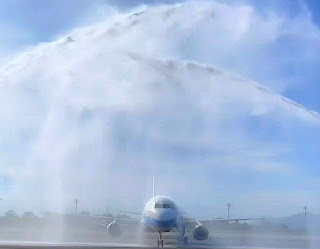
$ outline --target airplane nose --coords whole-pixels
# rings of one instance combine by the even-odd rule
[[[176,223],[176,219],[177,217],[175,212],[173,211],[175,210],[165,210],[161,209],[163,210],[158,210],[154,216],[154,218],[148,219],[148,221],[152,226],[163,229],[168,229],[172,227]]]
[[[167,221],[176,218],[176,215],[174,211],[169,209],[167,210],[163,210],[160,212],[159,212],[158,216],[159,220]]]

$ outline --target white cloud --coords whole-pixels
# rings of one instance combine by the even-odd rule
[[[224,55],[229,59],[245,47],[253,54],[277,38],[285,20],[278,17],[274,19],[264,19],[250,7],[231,7],[227,5],[202,3],[198,4],[189,3],[179,6],[165,6],[147,9],[143,14],[129,16],[118,14],[106,22],[76,31],[71,35],[53,43],[38,45],[3,68],[0,74],[1,95],[0,126],[1,143],[0,162],[2,173],[13,181],[13,187],[4,197],[19,200],[23,195],[28,197],[22,201],[15,201],[25,208],[51,207],[55,209],[69,208],[72,198],[78,197],[86,207],[99,212],[107,199],[118,200],[117,205],[129,206],[141,204],[137,199],[146,199],[150,192],[147,188],[151,174],[162,174],[159,190],[165,193],[198,201],[209,194],[215,182],[193,186],[193,190],[180,196],[175,189],[167,187],[186,182],[195,182],[217,172],[221,175],[234,172],[245,177],[240,181],[246,182],[246,173],[267,177],[295,175],[297,165],[290,156],[297,148],[291,144],[294,134],[305,128],[318,130],[318,119],[306,110],[260,87],[257,83],[245,80],[204,65],[162,58],[190,59],[205,62],[210,56],[210,61]],[[285,140],[272,137],[273,133],[289,139]],[[227,184],[221,178],[218,184]]]

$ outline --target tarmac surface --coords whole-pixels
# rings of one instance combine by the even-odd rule
[[[177,240],[176,234],[171,233],[164,237],[165,244],[163,248],[186,248],[235,249],[299,249],[320,249],[320,239],[318,236],[314,236],[299,234],[267,234],[219,233],[205,241],[196,241],[189,235],[189,245],[180,244]],[[0,241],[0,249],[32,249],[30,248],[39,249],[84,249],[123,248],[127,249],[132,248],[158,248],[155,246],[157,239],[156,233],[143,238],[139,241],[131,238],[135,235],[133,234],[127,234],[116,240],[114,239],[107,238],[102,241],[89,242],[81,241],[81,238],[68,238],[68,241],[56,242],[34,241],[22,241],[6,240]]]
[[[127,233],[118,238],[110,238],[105,232],[81,230],[67,230],[55,229],[43,230],[28,228],[11,228],[7,227],[4,229],[0,229],[0,249],[4,248],[11,249],[48,249],[91,249],[114,248],[157,248],[156,245],[158,235],[154,233],[149,233],[139,236],[137,232]],[[301,249],[320,249],[320,235],[311,235],[300,233],[240,232],[219,232],[211,233],[211,235],[206,241],[198,241],[193,238],[191,233],[187,234],[190,243],[186,246],[177,240],[177,233],[171,232],[164,235],[164,248],[187,248],[245,249]]]
[[[135,244],[130,244],[108,243],[55,243],[33,242],[6,242],[2,241],[4,242],[0,242],[0,248],[3,249],[44,249],[49,249],[47,248],[54,249],[106,249],[104,248],[113,249],[117,249],[121,248],[128,249],[134,248],[159,249],[158,247],[154,246],[143,245]],[[197,244],[199,245],[192,244],[187,245],[165,245],[164,248],[197,248],[206,249],[204,248],[212,249],[216,248],[217,249],[275,249],[270,247],[249,247],[227,246],[221,246],[205,245]]]

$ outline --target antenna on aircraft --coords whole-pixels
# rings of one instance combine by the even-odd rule
[[[153,189],[153,197],[155,197],[155,179],[153,175],[152,179]]]
[[[107,217],[109,214],[109,203],[107,201]]]

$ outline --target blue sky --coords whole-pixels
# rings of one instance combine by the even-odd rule
[[[71,0],[65,1],[61,0],[53,1],[29,0],[2,0],[0,3],[0,57],[4,61],[10,55],[21,50],[27,46],[34,45],[40,42],[52,41],[64,34],[70,32],[74,27],[85,26],[105,19],[103,8],[102,6],[109,5],[121,10],[125,10],[145,4],[173,3],[177,1],[148,1],[136,0],[132,1],[120,0],[115,1],[109,0]],[[320,88],[320,84],[318,84],[320,77],[316,62],[313,67],[303,68],[304,65],[298,62],[290,68],[280,69],[282,75],[291,75],[296,70],[303,70],[305,77],[299,79],[304,85],[293,85],[285,90],[282,94],[306,106],[310,109],[320,112],[320,102],[318,95]],[[249,0],[244,2],[254,6],[262,12],[266,13],[273,11],[282,15],[296,16],[300,14],[304,8],[307,8],[315,25],[320,26],[320,5],[318,0],[268,0],[264,1],[256,0]],[[268,79],[265,79],[259,75],[249,75],[248,76],[265,84]],[[285,41],[280,49],[285,49],[290,44]],[[237,5],[240,1],[227,1]],[[271,75],[270,79],[274,80]]]
[[[175,1],[63,0],[50,1],[36,0],[0,0],[0,62],[5,65],[9,58],[23,51],[30,51],[13,61],[6,69],[0,81],[22,87],[7,87],[1,94],[2,107],[9,104],[10,108],[0,108],[1,117],[6,125],[0,126],[1,145],[0,156],[0,165],[15,165],[11,169],[3,167],[0,194],[4,195],[9,189],[13,203],[5,202],[6,207],[18,207],[16,199],[22,195],[16,188],[34,191],[34,185],[49,189],[53,194],[61,188],[60,183],[70,179],[82,186],[94,186],[96,176],[109,189],[116,183],[117,170],[108,165],[115,176],[112,183],[104,182],[108,170],[103,171],[105,164],[115,165],[128,172],[139,174],[138,182],[126,175],[128,184],[131,189],[149,184],[149,180],[141,181],[141,177],[148,178],[152,174],[159,174],[160,182],[168,178],[167,186],[158,187],[166,194],[172,194],[180,201],[185,195],[177,192],[185,192],[184,176],[191,182],[193,176],[200,180],[195,188],[191,188],[189,193],[198,198],[207,198],[208,192],[196,192],[210,185],[215,195],[202,208],[218,208],[217,216],[223,212],[212,201],[222,203],[231,201],[237,203],[239,214],[248,215],[246,205],[252,205],[254,197],[260,199],[254,215],[267,214],[277,215],[276,211],[264,209],[268,201],[281,198],[293,208],[289,212],[298,212],[306,199],[315,196],[320,183],[320,174],[318,165],[320,136],[319,127],[308,121],[311,116],[304,117],[298,109],[285,106],[278,98],[258,94],[249,87],[242,95],[230,90],[235,100],[214,103],[223,107],[217,111],[203,88],[215,96],[215,91],[221,91],[222,96],[230,97],[224,87],[213,89],[206,85],[197,89],[191,88],[198,85],[198,75],[191,74],[192,81],[182,76],[188,72],[178,66],[180,74],[166,76],[175,84],[185,83],[187,95],[173,95],[169,84],[162,95],[152,92],[153,100],[148,99],[149,88],[140,87],[140,83],[154,83],[157,90],[157,76],[166,79],[155,67],[140,69],[147,62],[141,59],[134,62],[121,54],[113,55],[120,48],[155,57],[188,60],[216,66],[226,71],[258,82],[268,88],[320,113],[320,74],[318,67],[320,60],[319,6],[318,1],[287,0],[245,1],[218,1],[223,5],[214,5],[215,19],[201,5],[198,10],[205,18],[194,21],[185,17],[193,12],[187,7],[177,14],[177,20],[183,20],[178,28],[174,25],[175,19],[165,22],[161,19],[162,11],[154,10],[157,16],[148,23],[139,23],[137,30],[126,30],[129,35],[114,43],[98,34],[108,28],[108,23],[79,31],[73,29],[107,20],[117,11],[123,12],[147,4],[175,3]],[[41,43],[55,41],[70,32],[78,43],[73,47],[63,40],[51,47]],[[109,89],[105,90],[109,78],[124,84],[124,88],[112,88],[116,94],[109,96]],[[141,98],[151,108],[147,114],[140,112],[145,106],[130,106]],[[112,100],[129,108],[114,114],[108,110],[114,108]],[[93,210],[101,211],[96,206],[102,206],[98,194],[106,194],[101,190],[97,190]],[[75,179],[74,170],[81,176],[93,176],[82,185],[83,178]],[[89,191],[82,187],[78,197],[84,200]],[[43,177],[42,172],[49,172],[59,183]],[[196,202],[184,198],[185,206],[194,207]],[[96,164],[97,175],[90,169],[89,164]],[[296,194],[295,202],[284,198]],[[76,187],[67,185],[74,194],[78,191]],[[320,206],[319,199],[313,197],[314,205]],[[124,197],[127,191],[119,191],[119,198]],[[138,193],[134,198],[143,198],[145,193]],[[219,35],[207,33],[207,29],[216,31]],[[137,92],[131,88],[133,81],[137,86]],[[106,148],[116,152],[110,156]],[[185,111],[185,106],[190,107],[190,113]],[[128,71],[123,75],[122,67]],[[285,214],[285,207],[279,213]],[[60,50],[60,42],[65,50]],[[86,37],[87,32],[94,35]],[[212,108],[207,109],[205,102]],[[24,184],[17,184],[20,179]],[[117,203],[113,195],[112,200]]]

